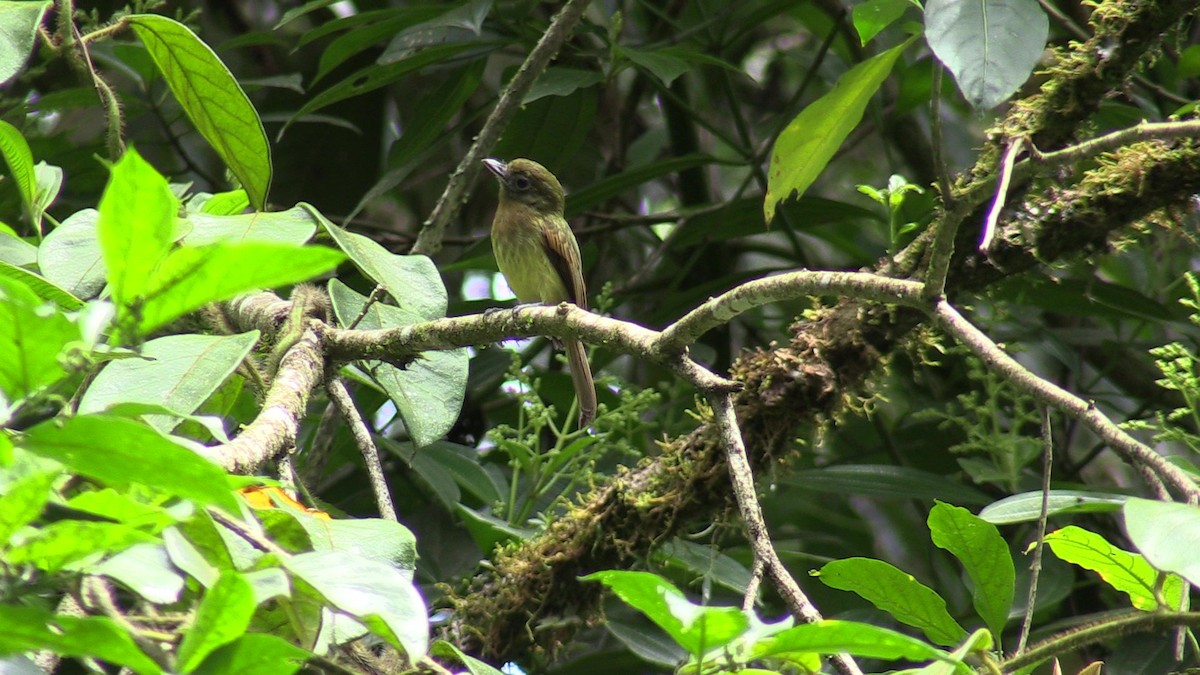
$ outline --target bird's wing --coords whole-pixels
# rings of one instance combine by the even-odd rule
[[[567,223],[563,220],[559,222],[559,226],[542,228],[544,246],[549,259],[571,297],[569,299],[582,309],[588,309],[587,294],[582,272],[581,256],[577,242]]]

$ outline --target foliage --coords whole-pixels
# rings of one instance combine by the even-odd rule
[[[1018,673],[1104,661],[1108,673],[1180,672],[1200,662],[1189,600],[1200,580],[1195,452],[1200,450],[1200,276],[1195,275],[1200,170],[1195,3],[884,0],[815,3],[474,0],[219,3],[95,2],[0,2],[0,455],[0,670],[157,673],[430,672],[813,672]],[[564,307],[485,312],[511,298],[487,244],[494,186],[476,178],[480,156],[535,158],[562,180],[597,313]],[[590,346],[601,408],[594,425],[582,430],[556,339],[582,337]]]

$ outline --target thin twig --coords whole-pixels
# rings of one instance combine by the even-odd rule
[[[1200,498],[1200,490],[1187,473],[1169,462],[1151,448],[1139,442],[1121,429],[1092,403],[1084,400],[1048,381],[1035,375],[1007,354],[985,334],[969,322],[945,300],[937,301],[933,316],[938,325],[966,346],[990,368],[1003,376],[1015,386],[1040,401],[1083,423],[1135,467],[1151,471],[1188,498]]]
[[[344,382],[341,378],[331,378],[326,387],[331,401],[336,405],[342,417],[346,422],[362,455],[370,478],[380,515],[385,519],[397,522],[398,518],[392,501],[380,459],[379,452]]]
[[[757,495],[751,466],[747,457],[743,439],[737,420],[732,397],[729,393],[713,392],[707,396],[713,411],[714,423],[717,427],[726,456],[731,482],[756,563],[762,565],[795,617],[809,623],[821,621],[823,617],[807,597],[779,558],[772,544]],[[849,655],[840,654],[829,657],[836,671],[845,675],[861,675],[861,670]]]
[[[940,61],[935,58],[932,61],[933,74],[931,90],[930,115],[932,151],[943,209],[948,211],[952,206],[954,201],[952,196],[948,165],[946,161],[943,134],[943,122],[941,112],[941,93],[944,69]]]
[[[993,202],[986,217],[978,249],[982,254],[986,255],[990,249],[1000,215],[1005,205],[1013,171],[1015,160],[1024,148],[1025,143],[1023,138],[1018,137],[1011,140],[1003,153],[999,169],[1000,178]]]
[[[450,177],[446,187],[429,217],[423,225],[412,250],[414,254],[432,255],[440,250],[445,229],[457,214],[465,199],[469,188],[479,171],[481,160],[487,156],[534,83],[574,30],[591,0],[568,0],[507,86],[470,148]]]
[[[1039,578],[1042,565],[1042,559],[1048,516],[1048,504],[1051,481],[1053,450],[1053,440],[1049,407],[1042,406],[1043,471],[1042,496],[1035,547],[1030,567],[1030,579],[1026,602],[1026,607],[1016,653],[1020,653],[1025,650],[1031,629]]]

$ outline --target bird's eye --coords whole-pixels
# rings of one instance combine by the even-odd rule
[[[520,190],[524,190],[528,189],[531,185],[530,181],[527,177],[523,176],[519,176],[515,178],[514,183],[515,187]]]

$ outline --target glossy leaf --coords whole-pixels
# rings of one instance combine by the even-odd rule
[[[1014,601],[1015,567],[1008,546],[996,527],[962,508],[939,502],[930,511],[928,522],[933,543],[956,557],[962,564],[972,582],[972,597],[975,608],[998,642]]]
[[[80,338],[79,328],[60,312],[47,305],[28,286],[0,275],[0,391],[8,401],[20,401],[67,376],[59,357],[67,343]]]
[[[832,90],[811,104],[792,120],[776,140],[769,165],[767,194],[764,203],[764,217],[767,224],[772,221],[779,203],[796,195],[801,197],[825,168],[845,139],[860,121],[868,103],[892,69],[895,62],[913,40],[903,43],[865,61],[843,74]]]
[[[400,648],[414,661],[425,655],[429,641],[429,625],[425,603],[411,581],[399,570],[389,565],[345,552],[330,551],[301,554],[284,560],[283,564],[290,573],[312,587],[333,606],[365,622],[375,632]]]
[[[874,38],[877,34],[900,18],[907,9],[914,6],[913,0],[869,0],[860,4],[855,5],[852,11],[852,22],[864,46]]]
[[[464,400],[468,372],[467,351],[463,348],[422,353],[403,368],[380,362],[370,362],[365,368],[394,402],[414,443],[420,448],[442,438],[457,420]],[[403,309],[375,302],[357,326],[363,329],[399,327],[417,322],[423,318]],[[336,280],[330,283],[329,289],[335,312],[344,326],[361,314],[367,299]],[[414,297],[418,302],[427,303],[432,299]],[[389,276],[396,277],[395,272],[400,270],[389,271]],[[420,257],[419,261],[428,262],[428,258]],[[400,297],[406,299],[411,296],[407,293]]]
[[[93,415],[81,415],[64,420],[44,422],[28,430],[19,445],[34,454],[56,460],[72,471],[117,487],[135,482],[206,505],[216,505],[232,513],[238,513],[237,504],[230,491],[223,471],[215,464],[176,444],[148,426],[122,418]]]
[[[146,292],[148,298],[141,311],[140,331],[149,332],[208,303],[229,299],[241,293],[264,288],[273,288],[305,281],[330,271],[345,259],[341,253],[330,248],[257,242],[176,248],[158,267]]]
[[[195,669],[206,656],[216,649],[235,640],[245,632],[256,606],[254,595],[250,585],[238,572],[224,572],[212,587],[205,593],[189,630],[185,632],[177,654],[178,666],[181,672],[187,673]]]
[[[53,613],[39,608],[5,604],[0,606],[0,653],[8,653],[50,649],[61,655],[77,657],[94,657],[114,664],[127,666],[140,675],[156,675],[163,671],[137,647],[133,640],[121,626],[106,617],[77,617]]]
[[[76,310],[82,307],[83,302],[66,290],[57,286],[43,277],[20,267],[15,266],[5,262],[0,262],[0,277],[5,277],[24,285],[35,293],[41,299],[53,303],[63,310]]]
[[[87,573],[105,576],[118,582],[147,601],[158,604],[171,604],[178,602],[185,587],[186,578],[172,563],[163,544],[159,543],[144,543],[134,545],[89,568]]]
[[[606,585],[623,601],[640,611],[670,635],[675,641],[692,655],[697,656],[727,644],[744,633],[749,626],[747,617],[740,609],[733,607],[716,607],[696,605],[687,600],[678,589],[661,577],[647,572],[639,572],[608,570],[580,577],[581,581],[597,581]]]
[[[177,201],[166,180],[131,147],[112,168],[111,176],[100,203],[97,226],[99,239],[113,300],[122,311],[129,312],[138,297],[146,291],[155,268],[166,253],[173,239]]]
[[[1000,104],[1028,79],[1046,44],[1048,33],[1048,18],[1036,0],[982,0],[975,2],[962,2],[958,0],[929,0],[925,7],[926,39],[937,57],[951,72],[964,96],[976,109],[987,110]]]
[[[252,205],[259,210],[264,210],[272,175],[270,146],[257,112],[237,81],[215,53],[186,26],[164,16],[137,13],[127,19],[147,49],[181,107],[200,133],[210,144],[247,191]]]
[[[149,341],[142,346],[140,358],[109,363],[90,384],[79,402],[78,412],[82,414],[101,412],[117,404],[134,402],[160,405],[180,413],[189,414],[197,410],[238,367],[257,343],[259,332],[229,336],[191,334],[167,336]],[[181,422],[179,418],[148,414],[145,421],[161,431],[169,432]]]
[[[1154,594],[1158,573],[1141,555],[1123,550],[1113,545],[1100,535],[1075,526],[1068,526],[1046,535],[1045,541],[1055,555],[1065,561],[1097,573],[1103,581],[1113,588],[1126,594],[1135,608],[1147,611],[1158,609],[1158,603]],[[1163,595],[1171,607],[1177,607],[1185,586],[1179,577],[1170,574],[1164,584]]]
[[[4,559],[11,565],[31,565],[48,572],[57,572],[70,564],[93,555],[117,552],[138,544],[155,542],[153,536],[125,524],[74,520],[61,520],[37,529],[29,538],[5,552]]]
[[[71,215],[45,237],[38,249],[38,268],[47,280],[78,298],[87,299],[97,297],[105,286],[107,274],[97,230],[99,212],[93,209],[84,209]]]
[[[854,592],[902,623],[921,629],[928,638],[935,643],[948,646],[956,644],[968,634],[947,612],[945,600],[934,591],[918,581],[912,576],[883,561],[860,557],[837,560],[826,564],[816,574],[821,581],[832,588]]]
[[[1200,548],[1200,507],[1190,504],[1131,498],[1124,505],[1125,528],[1136,547],[1151,565],[1160,570],[1177,574],[1196,586],[1200,586],[1200,559],[1196,555]]]
[[[290,675],[298,671],[313,655],[306,651],[275,635],[260,633],[246,633],[230,643],[216,650],[193,671],[193,675],[223,675],[234,673],[241,675]]]
[[[0,85],[6,84],[19,74],[35,47],[37,40],[37,28],[42,22],[47,10],[53,3],[47,0],[42,2],[4,1],[0,3],[0,35],[4,35],[0,42]]]
[[[28,144],[19,130],[7,122],[0,120],[0,151],[9,169],[9,173],[17,187],[27,214],[39,233],[42,213],[34,211],[37,198],[37,184],[32,153]],[[0,4],[0,29],[18,11],[8,6],[19,4],[34,7],[33,3],[22,3],[9,2]],[[3,77],[4,62],[0,61],[0,78],[7,79]],[[0,47],[0,59],[4,58],[4,47]],[[0,44],[4,44],[4,40],[0,40]]]
[[[267,242],[298,245],[308,242],[316,231],[318,223],[309,209],[303,206],[296,206],[286,211],[253,213],[229,215],[213,215],[206,213],[194,213],[187,216],[188,231],[182,240],[186,245],[198,246],[216,243]]]
[[[1099,492],[1068,490],[1051,490],[1047,497],[1047,516],[1075,513],[1110,512],[1119,510],[1129,497],[1125,495]],[[993,524],[1009,524],[1034,521],[1040,518],[1043,496],[1041,491],[1012,495],[988,505],[980,512],[979,517]]]
[[[924,660],[946,658],[946,653],[919,640],[894,631],[864,623],[835,620],[827,620],[793,627],[756,643],[752,649],[752,659],[775,657],[791,652],[807,652],[825,654],[845,653],[861,657],[888,659]]]

